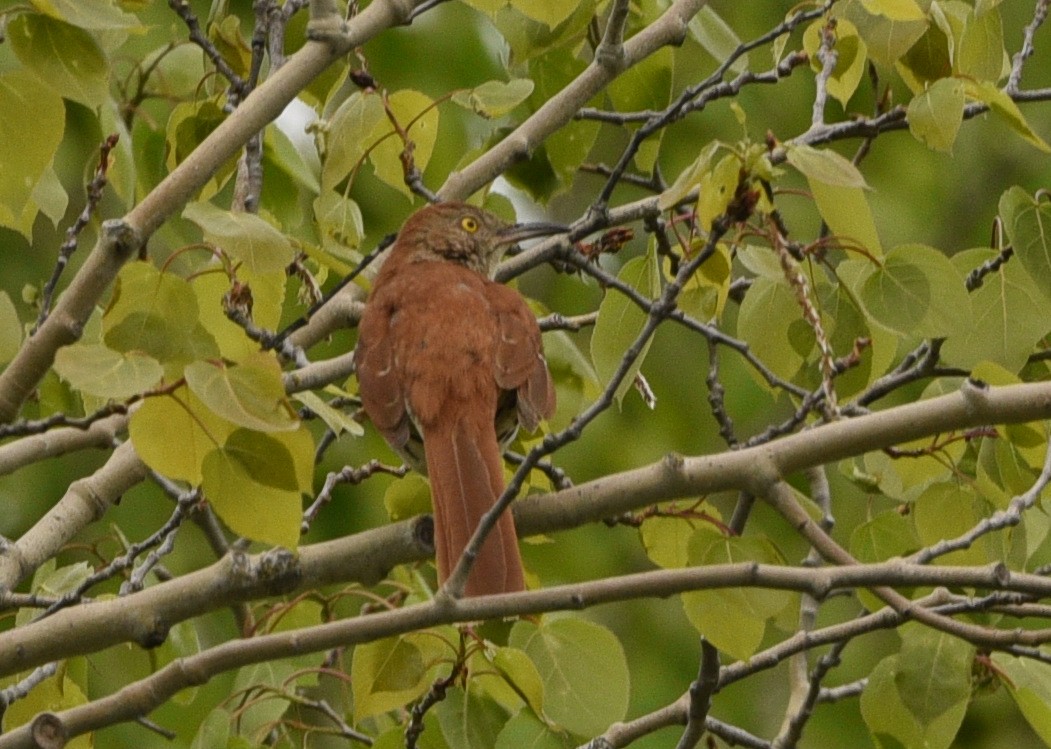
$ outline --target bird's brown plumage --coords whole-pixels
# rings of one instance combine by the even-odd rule
[[[531,430],[554,412],[555,392],[543,355],[539,327],[521,295],[489,278],[507,245],[519,238],[553,233],[558,226],[509,225],[488,213],[464,204],[446,203],[420,209],[403,227],[375,281],[359,327],[356,361],[363,407],[381,434],[410,464],[429,475],[435,514],[435,541],[439,580],[445,582],[482,518],[505,489],[500,440],[519,423]],[[525,586],[513,518],[507,511],[485,541],[468,578],[464,593],[474,595],[522,590]]]

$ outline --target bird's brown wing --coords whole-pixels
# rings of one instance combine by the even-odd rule
[[[394,365],[394,352],[389,333],[391,313],[381,304],[367,306],[359,325],[359,337],[355,352],[355,362],[363,406],[376,427],[388,442],[397,450],[404,447],[409,438],[409,420],[405,404],[405,392],[400,373]]]
[[[522,297],[514,289],[492,282],[486,290],[497,323],[498,333],[494,361],[494,373],[498,386],[503,389],[517,392],[519,420],[528,431],[534,431],[541,420],[553,416],[556,404],[555,389],[543,354],[541,336],[535,317]]]

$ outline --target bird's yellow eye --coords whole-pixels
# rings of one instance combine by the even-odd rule
[[[461,219],[460,226],[466,231],[470,233],[475,233],[479,228],[479,223],[473,216],[466,216]]]

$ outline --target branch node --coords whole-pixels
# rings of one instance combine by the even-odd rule
[[[306,37],[311,40],[328,44],[335,51],[342,48],[341,42],[345,39],[348,29],[347,23],[341,14],[334,0],[310,0],[310,18],[307,24]]]
[[[102,223],[102,240],[105,247],[120,263],[124,263],[141,250],[143,243],[142,238],[138,230],[125,220],[121,219],[111,219]]]
[[[37,714],[31,725],[31,734],[34,745],[40,749],[60,749],[65,746],[69,738],[67,729],[63,721],[56,714],[49,712]]]
[[[260,581],[264,583],[268,594],[273,595],[279,595],[291,592],[298,587],[302,576],[302,570],[296,555],[287,549],[279,547],[270,550],[263,554],[258,563],[257,570]]]
[[[978,414],[983,412],[988,408],[989,385],[983,381],[969,376],[964,382],[960,390],[968,410],[973,413]]]

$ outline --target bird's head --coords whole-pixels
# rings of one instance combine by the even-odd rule
[[[399,233],[398,243],[404,245],[416,260],[442,260],[461,264],[491,278],[497,265],[505,253],[518,242],[534,237],[547,236],[568,231],[566,226],[545,222],[523,223],[510,223],[485,210],[460,202],[447,202],[427,206],[412,214]]]

